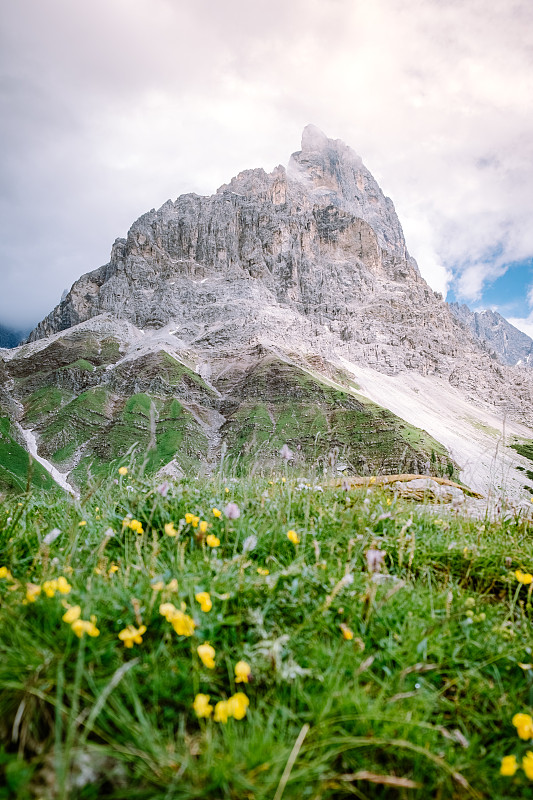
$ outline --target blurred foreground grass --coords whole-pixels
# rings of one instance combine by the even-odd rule
[[[519,516],[496,523],[441,517],[375,489],[352,491],[282,479],[196,480],[162,487],[125,473],[78,501],[35,494],[4,500],[0,515],[0,798],[143,798],[255,798],[522,798],[533,794],[533,774],[528,779],[529,723],[512,724],[515,713],[529,714],[533,707],[533,647],[530,572],[533,568],[532,524]],[[502,757],[515,755],[519,766],[514,775],[500,775]],[[513,759],[504,762],[504,772],[514,772]]]

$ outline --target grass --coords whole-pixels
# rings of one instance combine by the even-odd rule
[[[103,431],[96,432],[87,453],[73,471],[73,477],[82,486],[91,474],[100,478],[110,475],[111,470],[116,470],[116,463],[125,453],[135,452],[138,464],[142,463],[146,472],[155,472],[175,458],[184,469],[193,469],[207,453],[207,439],[200,425],[188,409],[173,397],[162,398],[144,393],[138,393],[125,400],[121,410]],[[57,452],[54,457],[60,459]]]
[[[24,490],[28,484],[38,488],[51,490],[57,485],[46,470],[37,462],[32,460],[28,453],[14,438],[12,434],[12,424],[7,417],[0,416],[0,489],[15,490]]]
[[[58,411],[64,405],[73,399],[73,393],[67,390],[54,386],[46,386],[33,392],[26,400],[24,406],[25,411],[24,416],[24,423],[27,425],[45,419],[48,414]]]
[[[531,713],[533,705],[531,604],[528,586],[517,582],[515,570],[532,570],[532,524],[520,515],[497,523],[442,518],[375,489],[347,492],[290,478],[190,480],[161,489],[136,474],[117,476],[89,489],[79,501],[35,493],[4,498],[0,514],[0,666],[0,787],[0,798],[172,798],[421,798],[524,798],[532,786],[522,769],[513,777],[500,776],[501,757],[515,753],[520,761],[531,744],[518,738],[512,719],[516,712]],[[209,695],[211,706],[241,691],[250,702],[243,720],[230,717],[225,723],[197,716],[193,707],[197,694]],[[158,609],[169,602],[195,620],[193,635],[179,635]],[[63,618],[68,606],[75,607],[93,634],[79,637]],[[117,635],[129,626],[147,626],[139,642],[127,649]],[[207,641],[215,649],[214,669],[203,665],[196,648]],[[370,573],[366,553],[379,548],[384,555],[380,574]],[[236,683],[235,668],[240,660],[251,667],[250,683]],[[213,514],[231,501],[241,510],[237,520]],[[203,612],[195,595],[208,592],[213,607]],[[68,594],[47,583],[62,576],[68,581]],[[44,537],[57,527],[61,533],[48,545]],[[297,545],[288,540],[288,530],[296,531]]]

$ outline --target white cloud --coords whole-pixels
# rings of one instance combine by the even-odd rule
[[[533,316],[528,316],[530,317],[522,318],[508,317],[508,321],[513,325],[520,330],[525,333],[533,339]]]
[[[459,276],[458,289],[466,299],[478,297],[484,283],[502,273],[507,263],[533,254],[533,118],[529,111],[532,93],[533,7],[529,0],[515,0],[490,6],[483,0],[375,0],[371,3],[360,0],[225,0],[198,0],[195,4],[161,0],[96,0],[86,5],[66,0],[19,0],[4,7],[0,93],[2,196],[0,200],[2,283],[0,321],[34,321],[55,305],[63,289],[81,273],[106,262],[113,238],[123,234],[140,213],[186,191],[210,193],[243,168],[286,163],[305,124],[312,121],[331,136],[341,138],[357,150],[395,204],[406,230],[407,242],[425,278],[440,292],[449,284],[452,268]]]

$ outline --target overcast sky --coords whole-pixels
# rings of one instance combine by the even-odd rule
[[[208,195],[242,169],[262,166],[269,171],[299,149],[302,127],[311,122],[355,148],[396,206],[410,249],[430,286],[477,307],[491,305],[533,333],[533,138],[533,0],[311,0],[90,0],[0,0],[0,324],[31,326],[48,313],[78,276],[107,262],[112,242],[142,213],[190,191]]]

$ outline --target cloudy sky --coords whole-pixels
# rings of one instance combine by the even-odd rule
[[[353,146],[395,204],[410,248],[430,286],[477,308],[495,307],[533,335],[533,1],[525,0],[291,0],[71,0],[0,0],[0,323],[21,327],[33,325],[59,301],[61,294],[78,276],[107,262],[112,242],[142,213],[188,191],[209,195],[240,170],[260,165],[269,170],[300,148],[301,129],[310,122]]]

